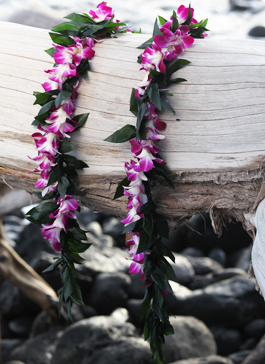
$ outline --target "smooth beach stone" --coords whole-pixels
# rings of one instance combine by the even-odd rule
[[[247,325],[245,326],[244,331],[244,335],[247,337],[255,338],[260,339],[265,333],[265,319],[258,319],[251,322]]]
[[[219,263],[212,259],[208,257],[193,257],[187,256],[188,261],[190,262],[195,272],[195,275],[204,275],[218,271],[224,269]]]
[[[94,363],[89,360],[93,356],[95,360],[97,355],[100,356],[101,351],[108,346],[119,345],[123,340],[126,342],[128,338],[136,336],[136,329],[131,323],[121,323],[112,317],[106,316],[97,316],[88,319],[82,320],[68,327],[59,340],[52,359],[51,364],[67,364]],[[127,358],[127,363],[131,362]],[[108,359],[105,363],[109,363]]]
[[[243,361],[242,364],[264,364],[265,362],[265,335],[264,335],[255,348]]]
[[[208,257],[214,260],[218,263],[222,265],[224,267],[226,263],[226,255],[223,249],[219,248],[215,247],[217,248],[214,248],[209,252]]]
[[[188,247],[183,250],[182,250],[180,254],[184,256],[199,257],[203,257],[204,255],[203,251],[200,249],[193,247]]]
[[[129,313],[127,309],[121,307],[116,309],[111,313],[110,317],[112,317],[119,322],[122,323],[128,322],[129,318]]]
[[[240,249],[233,253],[228,256],[227,264],[230,266],[244,270],[246,272],[248,272],[250,264],[251,259],[252,245],[248,246],[250,247],[247,247]]]
[[[119,246],[124,247],[125,245],[125,236],[121,234],[124,228],[124,225],[120,220],[113,216],[110,216],[105,218],[102,223],[102,229],[104,234],[107,234],[111,236],[118,242]]]
[[[28,364],[50,364],[57,342],[59,338],[62,334],[61,328],[52,327],[46,332],[33,338],[28,339],[23,343],[15,348],[11,353],[8,358],[8,360],[20,360]]]
[[[22,338],[26,338],[29,336],[31,329],[32,324],[34,320],[34,317],[29,315],[21,316],[9,321],[8,325],[10,329],[15,335],[17,337]]]
[[[87,231],[97,237],[101,236],[103,233],[102,227],[101,226],[99,222],[97,221],[93,221],[91,222],[85,226],[86,231]]]
[[[209,356],[200,358],[192,358],[190,359],[177,361],[169,364],[236,364],[228,358],[223,357],[214,355]]]
[[[250,350],[243,350],[245,351],[240,351],[229,355],[228,358],[231,359],[234,364],[242,364],[242,363],[244,360],[251,352]]]
[[[254,37],[265,37],[265,27],[263,26],[257,26],[253,28],[249,31],[248,35]]]
[[[171,335],[165,337],[165,346],[164,353],[167,364],[173,362],[177,360],[186,359],[194,357],[200,357],[212,355],[215,355],[217,350],[215,341],[211,332],[206,326],[203,322],[193,317],[187,316],[188,317],[180,316],[175,317],[171,317],[170,320],[172,326],[173,326],[175,334]]]
[[[95,279],[93,284],[86,297],[86,301],[92,306],[96,309],[99,314],[104,314],[108,315],[115,309],[119,307],[124,307],[126,302],[128,298],[127,290],[131,283],[131,279],[127,274],[123,273],[100,273]]]
[[[178,254],[174,254],[175,259],[175,263],[168,259],[168,261],[171,265],[175,273],[178,283],[185,285],[189,284],[189,283],[193,278],[195,274],[194,270],[192,266],[192,265],[187,258],[183,256]]]
[[[90,357],[89,355],[85,362],[87,364],[118,364],[156,364],[156,359],[152,360],[150,348],[148,343],[141,338],[130,337],[125,339],[121,339],[120,342],[114,345],[108,346],[94,352]]]
[[[208,325],[226,325],[224,324],[233,325],[239,327],[243,327],[252,320],[265,317],[265,306],[263,298],[258,293],[255,289],[255,283],[241,276],[237,276],[232,278],[216,283],[210,285],[203,289],[192,291],[192,294],[183,298],[179,298],[176,302],[175,307],[171,307],[171,313],[179,315],[191,315],[203,321]]]
[[[141,312],[142,299],[129,299],[126,304],[126,307],[129,313],[129,319],[136,327],[143,326],[143,323],[140,322]]]
[[[13,350],[24,341],[20,340],[22,339],[2,339],[1,342],[1,349],[2,361],[5,362],[6,362],[7,359],[12,350]]]
[[[200,289],[205,287],[211,284],[219,282],[236,276],[242,276],[246,278],[248,278],[248,276],[246,272],[245,271],[238,268],[229,268],[222,270],[207,274],[208,275],[199,276],[195,276],[193,280],[189,285],[189,288],[193,290]]]
[[[221,327],[210,327],[210,329],[213,335],[217,345],[217,350],[218,354],[223,356],[227,356],[232,353],[236,352],[240,350],[240,346],[242,343],[242,336],[240,331],[234,329]]]
[[[131,284],[128,289],[128,296],[131,298],[139,299],[143,299],[144,295],[145,295],[146,287],[143,283],[140,274],[130,274],[131,282]]]

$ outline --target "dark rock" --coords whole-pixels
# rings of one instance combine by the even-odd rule
[[[259,339],[265,334],[265,319],[258,319],[249,323],[244,329],[244,333],[245,337]]]
[[[252,338],[250,338],[246,340],[240,347],[240,351],[247,350],[251,350],[255,348],[258,343],[258,339]]]
[[[131,321],[136,327],[141,326],[140,320],[141,312],[141,308],[142,300],[136,299],[130,299],[129,301],[128,299],[126,306],[128,310],[130,319],[130,323]]]
[[[183,285],[187,285],[193,278],[195,274],[194,270],[192,266],[192,265],[187,258],[183,256],[178,254],[174,254],[175,258],[175,263],[174,263],[170,260],[168,260],[172,266],[173,269],[175,273],[178,283],[182,284]]]
[[[264,318],[265,314],[265,305],[262,298],[255,289],[255,284],[251,281],[242,277],[234,277],[218,283],[212,284],[201,290],[192,291],[192,294],[178,299],[174,308],[171,307],[172,314],[185,315],[191,315],[203,321],[209,325],[228,325],[236,327],[243,327],[248,323],[257,318]]]
[[[157,362],[151,359],[151,354],[149,346],[143,339],[134,337],[130,337],[125,339],[121,339],[119,343],[109,346],[103,348],[95,352],[89,357],[87,359],[85,363],[88,364],[118,364],[154,364]]]
[[[208,257],[214,260],[222,266],[224,267],[226,263],[226,255],[224,251],[220,248],[216,248],[218,247],[214,248],[209,252]]]
[[[94,213],[93,210],[92,210],[88,208],[83,206],[80,212],[76,212],[77,219],[80,224],[84,226],[85,230],[88,224],[96,220],[97,218],[97,214]]]
[[[114,318],[117,321],[121,323],[124,323],[129,321],[129,313],[127,309],[125,308],[120,308],[122,307],[118,308],[111,313],[110,317]]]
[[[233,267],[241,269],[247,272],[248,272],[249,267],[251,259],[252,245],[248,246],[250,247],[243,248],[229,255],[227,263],[229,267]]]
[[[11,361],[9,361],[4,364],[26,364],[20,361],[14,360],[13,360]]]
[[[34,320],[34,317],[30,316],[21,316],[9,321],[9,326],[10,330],[14,333],[16,337],[21,338],[26,338],[29,336],[31,329],[32,324]]]
[[[128,272],[130,263],[126,258],[128,258],[128,254],[120,249],[115,247],[111,248],[105,247],[100,243],[100,247],[94,244],[84,253],[82,255],[85,260],[83,264],[78,267],[78,271],[85,276],[90,276],[94,277],[100,273],[107,273]]]
[[[135,337],[135,329],[133,325],[129,323],[120,323],[112,317],[104,316],[97,316],[77,322],[66,329],[60,339],[56,347],[56,349],[52,359],[51,364],[79,364],[82,362],[87,364],[92,363],[89,358],[93,355],[95,361],[97,356],[100,357],[100,354],[103,349],[109,346],[118,345],[123,341],[127,341],[129,337]],[[127,358],[127,363],[130,362]],[[109,362],[109,359],[104,363]]]
[[[254,37],[265,37],[265,27],[263,26],[257,26],[253,28],[249,31],[248,35]]]
[[[204,275],[218,271],[222,270],[223,268],[220,264],[213,260],[207,257],[191,257],[187,256],[188,261],[190,262],[194,270],[196,275]]]
[[[61,330],[54,327],[45,333],[29,339],[22,344],[15,348],[11,353],[8,359],[11,360],[20,360],[28,364],[50,364],[56,344],[59,338],[62,334]]]
[[[105,234],[104,234],[100,236],[99,239],[103,246],[105,246],[111,248],[116,245],[115,242],[115,241],[112,236]]]
[[[6,239],[10,239],[14,241],[17,241],[21,232],[23,229],[24,228],[23,219],[14,215],[8,215],[3,218],[4,228],[5,235]],[[11,245],[14,249],[14,244],[12,244]]]
[[[264,335],[255,348],[245,359],[242,363],[243,364],[264,364],[265,362],[265,335]]]
[[[251,352],[250,350],[246,350],[244,351],[240,351],[232,354],[227,357],[232,360],[234,364],[242,364],[242,363],[244,360]]]
[[[99,314],[109,314],[118,307],[124,307],[128,296],[127,292],[128,288],[131,283],[130,277],[124,273],[101,273],[96,277],[92,286],[86,298],[86,301],[95,308]]]
[[[170,311],[170,312],[174,312],[177,306],[178,306],[179,300],[181,300],[185,298],[190,295],[192,295],[192,291],[190,290],[186,287],[179,284],[175,282],[170,281],[170,283],[173,293],[169,293],[164,296],[164,299],[166,304]]]
[[[193,358],[185,360],[177,361],[170,364],[234,364],[229,358],[225,358],[220,356],[212,355],[210,356],[198,358]]]
[[[232,353],[239,351],[240,346],[242,343],[242,338],[241,334],[238,330],[221,327],[210,327],[211,331],[213,335],[217,345],[217,350],[218,354],[223,356],[227,356]]]
[[[131,298],[142,299],[144,296],[146,290],[146,286],[143,283],[140,274],[131,274],[130,276],[131,280],[131,284],[128,289],[128,296]]]
[[[207,356],[216,354],[216,345],[212,334],[205,324],[193,317],[184,317],[180,316],[173,318],[172,316],[170,320],[176,334],[165,337],[165,346],[164,353],[167,364],[173,362],[177,360],[186,359],[190,358],[195,357]]]
[[[14,349],[23,342],[21,339],[2,339],[1,342],[1,347],[2,361],[3,363],[6,362],[7,359],[12,350]]]
[[[84,318],[89,318],[97,315],[97,312],[94,307],[93,307],[89,305],[85,305],[84,307],[81,307],[82,312],[84,316]]]
[[[1,314],[9,319],[15,318],[19,316],[29,315],[33,316],[38,314],[42,310],[39,306],[19,291],[19,289],[7,281],[4,281],[2,285],[0,299]]]
[[[55,256],[59,254],[53,249],[51,242],[50,244],[47,239],[43,239],[43,236],[40,229],[40,226],[32,224],[29,224],[23,229],[20,235],[16,248],[17,253],[29,264],[43,251],[52,254]]]
[[[124,225],[120,220],[113,216],[110,216],[105,219],[104,220],[102,224],[103,233],[106,234],[110,235],[113,237],[120,247],[124,247],[125,245],[125,236],[121,234],[124,228]]]
[[[196,257],[203,257],[204,255],[203,251],[197,248],[192,247],[189,247],[185,248],[182,252],[181,250],[181,255],[185,256]]]
[[[248,277],[247,273],[244,271],[240,269],[236,268],[228,268],[223,270],[214,272],[215,273],[210,273],[206,275],[202,276],[195,276],[193,280],[194,281],[189,284],[189,288],[193,290],[203,288],[211,284],[231,278],[237,276],[242,276],[246,278]]]

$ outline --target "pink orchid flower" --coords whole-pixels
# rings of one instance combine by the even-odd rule
[[[163,53],[161,52],[161,48],[159,47],[154,43],[153,44],[153,49],[149,48],[151,47],[146,47],[144,52],[141,56],[142,64],[142,68],[140,69],[145,69],[146,71],[150,71],[150,69],[153,69],[159,72],[164,73],[165,73],[166,69],[165,65],[163,61]]]
[[[180,25],[186,21],[189,9],[190,8],[183,6],[185,5],[181,5],[177,10],[176,14],[177,18],[177,19]],[[194,9],[192,8],[191,7],[191,11],[192,19],[191,24],[193,24],[197,23],[197,19],[196,21],[193,17],[194,13]],[[172,20],[172,17],[171,18]]]
[[[70,136],[65,133],[70,132],[71,132],[76,128],[69,123],[68,124],[67,119],[71,120],[69,116],[67,113],[64,109],[64,107],[59,107],[56,111],[52,112],[49,118],[44,121],[48,124],[52,124],[50,126],[46,128],[46,130],[52,133],[65,137],[69,138]]]
[[[49,78],[50,80],[62,85],[67,79],[78,75],[75,64],[70,63],[67,63],[63,64],[58,64],[60,65],[54,67],[52,70],[50,70],[44,71],[49,74]]]
[[[49,217],[52,218],[57,218],[61,216],[62,215],[64,215],[72,219],[76,219],[76,215],[71,211],[74,211],[78,209],[78,202],[75,198],[74,200],[72,195],[65,195],[65,199],[64,200],[60,197],[58,201],[59,206],[60,204],[59,208],[52,213],[51,213]]]
[[[90,10],[89,13],[93,19],[97,22],[103,21],[104,20],[108,20],[112,18],[114,14],[112,8],[105,5],[108,4],[104,1],[98,5],[96,11]]]
[[[46,152],[53,156],[56,154],[57,154],[59,146],[57,142],[58,138],[58,135],[54,134],[56,133],[49,132],[44,136],[40,133],[36,133],[32,134],[33,139],[34,138],[36,146],[36,148],[39,152],[44,153]]]

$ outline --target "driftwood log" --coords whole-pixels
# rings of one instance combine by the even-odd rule
[[[232,213],[251,233],[252,227],[245,218],[245,213],[253,213],[259,201],[265,196],[264,175],[265,167],[264,163],[265,149],[264,135],[265,125],[265,42],[249,40],[210,39],[196,40],[194,45],[185,51],[183,57],[193,62],[177,73],[179,77],[185,78],[189,81],[171,87],[170,91],[173,95],[169,101],[177,113],[164,112],[161,119],[167,122],[166,139],[159,144],[165,149],[163,156],[172,172],[176,191],[158,186],[154,187],[154,197],[158,203],[161,212],[165,214],[173,227],[181,220],[199,212],[210,211],[217,230],[224,213]],[[90,112],[86,126],[72,138],[77,148],[76,154],[91,167],[80,174],[80,185],[86,189],[87,195],[82,200],[83,204],[96,210],[108,211],[121,216],[126,215],[126,204],[124,199],[112,201],[118,181],[124,178],[123,163],[131,159],[130,144],[112,144],[102,141],[111,133],[126,124],[135,124],[135,119],[128,109],[131,90],[144,77],[136,60],[141,50],[135,48],[149,37],[141,34],[123,34],[115,39],[107,39],[96,45],[96,55],[92,61],[88,80],[81,83],[76,113]],[[31,134],[37,130],[30,124],[40,108],[32,105],[34,100],[32,92],[42,90],[41,83],[48,79],[43,70],[52,68],[52,60],[43,50],[51,47],[48,31],[10,23],[0,23],[1,62],[0,77],[0,177],[11,187],[32,191],[37,175],[27,173],[36,166],[28,157],[36,155]]]

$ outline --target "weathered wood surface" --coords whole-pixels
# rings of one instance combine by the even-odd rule
[[[185,77],[188,82],[170,87],[173,94],[169,101],[176,111],[176,116],[166,111],[160,118],[167,122],[166,139],[159,144],[165,149],[163,155],[169,166],[176,187],[174,191],[159,186],[153,191],[162,212],[166,214],[174,226],[178,220],[198,212],[216,209],[231,212],[242,221],[244,212],[252,212],[257,202],[265,196],[265,191],[263,187],[265,146],[265,45],[263,41],[214,39],[209,38],[204,40],[196,40],[194,45],[183,54],[183,58],[190,60],[191,64],[178,72],[178,77]],[[123,164],[131,158],[130,144],[110,144],[102,140],[126,123],[135,124],[135,119],[128,109],[131,90],[144,77],[136,60],[140,52],[136,47],[147,39],[148,35],[134,34],[124,34],[115,39],[109,39],[96,45],[96,55],[91,62],[92,69],[86,82],[81,82],[76,113],[90,112],[87,125],[72,138],[77,148],[76,154],[91,166],[80,175],[80,184],[86,188],[87,195],[82,201],[93,209],[109,211],[124,216],[126,211],[125,200],[112,201],[117,182],[124,178]],[[37,130],[30,124],[40,108],[32,105],[34,100],[32,92],[42,90],[41,84],[48,79],[43,70],[52,68],[52,60],[43,50],[51,47],[48,31],[4,22],[0,26],[0,63],[0,174],[10,186],[32,191],[37,176],[27,172],[34,169],[34,164],[27,156],[35,156],[34,143],[30,135]]]

